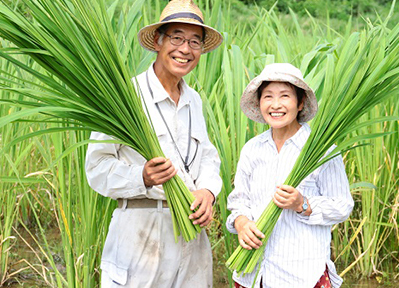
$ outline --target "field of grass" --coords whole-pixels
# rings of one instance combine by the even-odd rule
[[[26,70],[1,57],[0,62],[0,210],[0,287],[99,287],[101,253],[112,211],[116,204],[91,190],[85,179],[84,158],[89,131],[82,131],[78,123],[31,112],[24,101],[33,101],[28,95],[50,93],[47,86]],[[369,21],[358,18],[338,19],[317,17],[292,11],[281,12],[275,7],[247,6],[235,0],[197,0],[197,4],[203,8],[207,24],[223,32],[224,42],[217,50],[202,56],[197,68],[184,79],[199,92],[204,104],[204,112],[211,140],[217,148],[222,161],[221,174],[224,186],[215,206],[214,220],[207,228],[214,254],[214,283],[216,288],[229,287],[232,276],[225,266],[225,261],[237,246],[236,237],[228,233],[224,224],[227,217],[226,198],[234,187],[233,179],[241,148],[251,138],[268,128],[250,121],[240,112],[239,99],[249,80],[259,73],[266,64],[274,62],[289,62],[299,67],[315,91],[319,101],[323,101],[323,90],[350,82],[345,74],[329,74],[326,67],[329,60],[335,65],[347,56],[344,48],[359,35],[359,43],[377,33],[380,45],[398,42],[397,7],[386,9]],[[362,135],[387,134],[366,142],[370,144],[344,153],[344,160],[355,203],[354,211],[346,222],[333,227],[332,253],[339,272],[351,287],[366,287],[367,283],[384,287],[397,287],[399,278],[399,230],[398,226],[399,192],[399,120],[392,119],[354,130],[348,139]],[[148,68],[155,55],[141,48],[136,37],[138,30],[145,25],[155,22],[167,1],[151,0],[108,1],[108,17],[129,74],[136,75]],[[399,85],[391,84],[385,92],[392,96],[362,116],[358,123],[387,116],[399,116]],[[6,49],[13,45],[0,38],[0,48],[32,70],[46,74],[43,68],[28,56]],[[30,19],[30,13],[22,1],[4,1]],[[370,45],[366,51],[369,56],[382,50]],[[370,83],[370,88],[382,83]],[[349,52],[356,51],[356,43]],[[16,115],[12,122],[9,115]]]

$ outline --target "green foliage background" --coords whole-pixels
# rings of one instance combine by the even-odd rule
[[[327,0],[323,1],[315,0],[281,0],[277,1],[271,0],[239,0],[248,5],[256,5],[268,9],[275,4],[279,12],[288,13],[290,8],[303,17],[306,13],[306,10],[314,16],[317,17],[326,17],[327,13],[331,18],[337,18],[345,21],[350,14],[356,17],[364,16],[377,11],[380,13],[386,12],[389,8],[391,1],[389,0]]]

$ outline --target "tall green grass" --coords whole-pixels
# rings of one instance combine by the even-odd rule
[[[80,131],[56,133],[29,138],[6,150],[6,144],[33,131],[65,127],[66,123],[33,124],[29,122],[16,122],[12,125],[4,126],[1,131],[0,153],[1,165],[0,200],[6,205],[1,205],[1,224],[0,228],[2,241],[1,254],[2,283],[17,275],[13,266],[17,261],[24,260],[20,273],[30,267],[45,284],[54,287],[95,287],[99,280],[99,263],[102,247],[114,203],[91,190],[87,183],[84,170],[85,148],[80,143],[89,138],[89,133]],[[13,259],[11,245],[19,242],[21,246],[29,237],[31,246],[25,248],[39,257],[31,259]],[[61,255],[56,255],[59,249],[54,249],[54,243],[47,240],[52,236],[45,232],[56,226],[61,243]],[[27,81],[35,81],[27,74],[4,61],[10,73],[22,73]],[[20,109],[1,104],[1,115],[8,115]],[[15,97],[22,98],[4,90],[1,93],[2,99]],[[39,262],[42,268],[33,269]],[[39,234],[33,231],[34,226],[38,228]],[[58,256],[63,259],[59,264]],[[34,69],[42,69],[34,65]]]
[[[0,210],[0,288],[8,278],[10,261],[9,256],[10,252],[10,248],[15,241],[12,231],[12,228],[15,222],[16,211],[17,189],[13,183],[17,182],[17,177],[12,177],[15,175],[12,168],[13,166],[16,168],[12,158],[18,154],[14,153],[11,153],[19,151],[19,147],[14,147],[12,152],[7,154],[0,152],[0,160],[2,164],[0,166],[0,175],[3,175],[0,179],[0,200],[2,204]],[[0,151],[2,151],[4,144],[14,137],[18,130],[18,126],[17,125],[13,127],[4,127],[0,129]],[[6,115],[13,112],[14,109],[3,104],[0,108],[0,115]],[[14,67],[8,63],[3,61],[1,64],[2,69],[14,73]],[[3,93],[1,97],[10,97],[10,94]],[[19,176],[20,171],[15,169]]]
[[[26,177],[30,172],[35,170],[41,164],[31,157],[31,153],[35,150],[34,145],[34,141],[26,141],[14,146],[10,149],[6,149],[7,143],[9,143],[21,135],[30,133],[33,127],[24,123],[13,123],[15,124],[0,128],[0,204],[0,244],[0,287],[13,277],[26,268],[26,266],[21,266],[18,270],[13,267],[16,261],[12,258],[13,249],[16,245],[18,240],[13,230],[19,226],[18,222],[30,223],[29,214],[31,209],[27,204],[26,199],[30,197],[28,192],[31,188],[42,184],[44,181],[35,177]],[[29,77],[28,75],[10,63],[5,61],[0,61],[1,71],[11,74],[19,75],[23,77]],[[9,115],[17,112],[21,109],[4,104],[0,106],[0,115]],[[6,91],[1,91],[1,99],[14,99],[14,97],[20,97]],[[3,73],[0,78],[0,83],[3,83],[3,79],[8,77]],[[29,62],[26,57],[20,57],[21,61]],[[1,45],[6,44],[2,40]],[[15,83],[16,87],[19,84]]]
[[[398,122],[394,121],[362,128],[358,132],[354,132],[354,138],[358,133],[371,134],[387,132],[395,132],[382,138],[371,141],[371,145],[362,147],[354,151],[352,157],[348,161],[353,168],[352,174],[355,179],[370,184],[356,189],[354,196],[360,207],[353,215],[366,220],[362,226],[356,218],[350,222],[354,229],[361,228],[359,236],[353,246],[352,254],[357,264],[355,270],[366,278],[376,274],[385,276],[395,271],[391,268],[387,271],[381,271],[382,262],[390,263],[393,267],[398,252],[390,249],[398,240],[396,233],[397,229],[398,201],[398,179],[399,174],[398,167],[398,142]],[[362,117],[362,121],[389,115],[399,116],[398,105],[393,104],[397,99],[391,99],[385,103],[377,107]],[[345,274],[349,269],[344,270]],[[381,258],[381,254],[386,256]]]

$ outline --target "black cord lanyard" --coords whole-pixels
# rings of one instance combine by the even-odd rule
[[[188,163],[191,144],[191,106],[189,103],[189,120],[188,139],[188,143],[187,154],[184,160],[177,145],[167,124],[159,106],[158,103],[154,103],[166,127],[175,147],[184,165],[184,168],[188,174],[190,170],[189,167],[193,162],[196,156],[198,148],[198,143],[196,140],[196,150],[193,158],[191,162],[189,163]],[[152,99],[154,99],[153,92],[150,86],[148,76],[148,69],[146,75],[147,85],[150,93],[152,97]]]

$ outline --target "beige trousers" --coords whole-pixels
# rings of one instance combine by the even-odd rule
[[[110,288],[124,287],[135,288],[212,288],[212,259],[210,243],[204,230],[193,241],[185,242],[180,236],[177,244],[175,241],[169,208],[161,208],[129,209],[116,209],[113,215],[103,252],[101,269],[102,268],[101,288]]]

